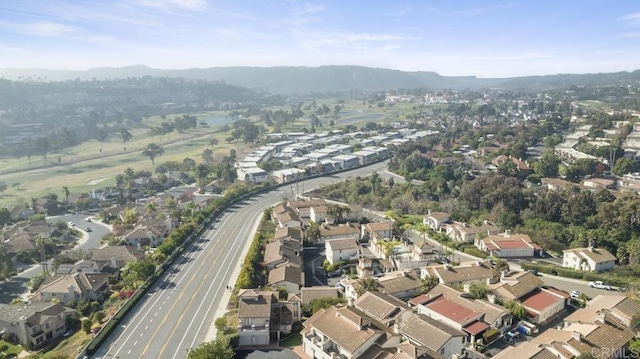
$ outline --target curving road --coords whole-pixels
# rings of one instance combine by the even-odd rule
[[[365,176],[375,172],[382,172],[386,167],[386,161],[369,166],[330,176],[308,180],[259,195],[228,211],[198,240],[189,247],[172,268],[160,278],[154,288],[138,303],[137,308],[126,317],[93,357],[98,358],[162,358],[173,359],[186,357],[189,350],[215,337],[214,319],[223,313],[230,294],[225,287],[234,283],[239,271],[242,259],[247,251],[264,209],[281,201],[283,197],[291,198],[298,192],[357,176]]]

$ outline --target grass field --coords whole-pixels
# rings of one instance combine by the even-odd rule
[[[281,347],[294,347],[300,345],[302,345],[302,338],[300,333],[295,333],[280,341],[280,343],[279,343]]]
[[[209,148],[214,150],[215,155],[228,155],[232,148],[237,151],[237,156],[241,157],[250,152],[251,148],[241,142],[228,144],[225,140],[230,134],[217,132],[217,127],[200,127],[181,135],[174,132],[169,135],[150,137],[145,129],[136,129],[132,131],[133,138],[126,144],[127,152],[124,151],[124,145],[119,137],[112,137],[102,144],[94,140],[86,142],[60,153],[50,153],[47,157],[47,164],[55,166],[40,169],[45,163],[40,156],[32,156],[30,164],[27,158],[0,158],[0,181],[7,183],[8,187],[4,194],[0,194],[0,206],[29,203],[31,198],[53,193],[62,198],[62,186],[67,186],[71,193],[87,192],[101,187],[114,185],[116,175],[122,172],[128,167],[138,170],[155,171],[155,166],[141,152],[149,143],[153,142],[163,146],[165,153],[156,159],[156,164],[171,160],[181,161],[187,156],[199,162],[204,149]],[[387,123],[401,119],[413,111],[415,104],[401,103],[382,107],[365,105],[360,101],[345,100],[344,106],[334,127],[326,125],[333,117],[329,115],[320,117],[325,125],[318,131],[325,131],[349,124],[361,126],[368,122]],[[207,118],[221,118],[227,116],[226,112],[217,111],[196,114],[201,121]],[[303,119],[282,131],[296,131],[309,127]],[[158,125],[163,121],[158,115],[145,120],[146,125]],[[325,103],[332,108],[342,98],[318,100],[319,105]],[[218,145],[211,147],[208,141],[212,138],[218,139]],[[173,119],[176,115],[170,115],[167,120]],[[257,121],[257,117],[250,120]]]
[[[5,341],[1,340],[0,341],[0,347],[4,347],[6,344],[7,348],[8,349],[2,352],[3,353],[8,356],[16,356],[23,351],[23,347],[19,345],[15,345]]]

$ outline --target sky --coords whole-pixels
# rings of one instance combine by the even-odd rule
[[[279,0],[19,0],[0,0],[0,68],[37,68],[81,70],[98,67],[118,67],[132,65],[146,65],[154,68],[175,69],[233,66],[295,66],[354,65],[412,71],[433,71],[446,76],[473,75],[480,77],[504,77],[566,73],[588,73],[640,70],[640,1],[544,0],[515,1],[419,0],[338,0],[316,1]]]

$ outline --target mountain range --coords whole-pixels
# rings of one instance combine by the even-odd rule
[[[473,76],[443,76],[433,72],[420,71],[414,72],[358,66],[282,67],[226,67],[198,68],[177,70],[157,69],[141,65],[115,68],[111,67],[95,68],[87,70],[10,69],[0,69],[0,77],[10,80],[57,81],[78,80],[86,81],[150,76],[155,77],[177,77],[194,80],[222,81],[234,85],[276,93],[317,93],[350,91],[371,92],[392,89],[408,88],[449,89],[480,89],[487,88],[511,90],[520,89],[535,90],[581,86],[625,85],[640,82],[640,71],[590,74],[565,74],[504,78],[480,78]]]

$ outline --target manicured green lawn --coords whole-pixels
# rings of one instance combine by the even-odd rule
[[[21,346],[12,344],[8,342],[4,341],[0,341],[0,347],[8,346],[8,348],[4,353],[8,356],[14,355],[16,356],[20,353],[21,353],[23,349]]]
[[[293,334],[286,338],[280,341],[280,346],[283,347],[292,347],[297,346],[302,344],[302,341],[301,334],[297,333]]]

